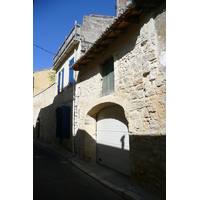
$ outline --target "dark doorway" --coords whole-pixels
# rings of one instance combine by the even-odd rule
[[[38,117],[36,125],[37,129],[36,128],[37,132],[37,138],[40,138],[40,119]]]

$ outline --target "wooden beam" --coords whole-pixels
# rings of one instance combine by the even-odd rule
[[[120,34],[124,34],[126,30],[127,29],[121,28],[115,28],[114,31],[114,33]]]
[[[102,51],[94,51],[90,54],[95,55],[97,55],[101,54]]]
[[[109,42],[113,42],[118,38],[116,37],[108,37],[104,39],[104,41]]]
[[[97,50],[104,50],[108,48],[108,45],[99,45],[95,48],[97,48]]]
[[[132,16],[128,16],[125,18],[125,22],[133,24],[135,23],[138,24],[140,22],[139,15],[130,15]]]
[[[94,60],[94,57],[87,57],[83,60],[88,62]]]
[[[79,71],[82,67],[83,68],[87,66],[87,64],[79,64],[74,68],[75,71]]]

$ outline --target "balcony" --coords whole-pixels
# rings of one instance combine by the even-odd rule
[[[76,24],[75,25],[68,36],[66,38],[64,42],[60,48],[59,49],[56,55],[54,56],[53,61],[53,67],[54,65],[53,69],[56,69],[57,67],[57,65],[60,60],[66,52],[72,43],[73,41],[81,39],[80,38],[80,25]]]

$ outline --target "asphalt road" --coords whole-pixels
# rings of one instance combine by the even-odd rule
[[[106,188],[95,180],[93,179],[76,168],[71,164],[60,157],[54,152],[34,143],[33,148],[33,200],[58,200],[56,199],[63,200],[77,200],[75,199],[84,200],[121,200],[121,198],[110,190]]]

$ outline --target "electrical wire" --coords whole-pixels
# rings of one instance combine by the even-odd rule
[[[34,46],[43,50],[51,54],[56,55],[56,54],[49,51],[37,45],[33,44]]]

